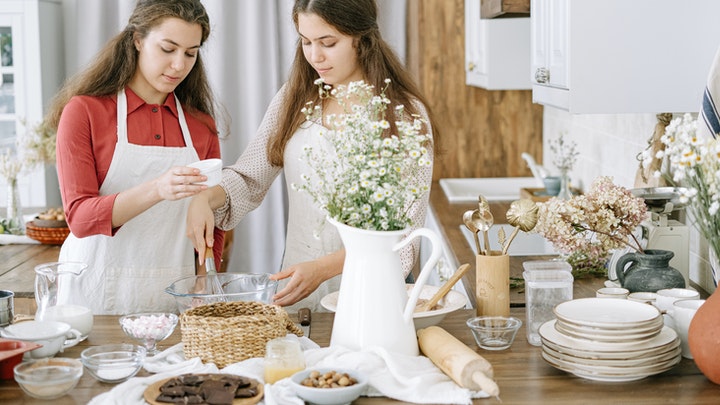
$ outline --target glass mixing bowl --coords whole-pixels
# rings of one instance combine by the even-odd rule
[[[277,281],[269,279],[269,274],[263,273],[218,273],[217,277],[222,285],[226,301],[256,301],[266,304],[270,304],[277,289]],[[179,279],[166,288],[165,292],[173,296],[181,313],[188,309],[221,301],[220,295],[208,294],[208,287],[205,275],[190,276]]]

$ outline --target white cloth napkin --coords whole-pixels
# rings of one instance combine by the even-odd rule
[[[321,348],[307,337],[287,336],[299,340],[304,351],[307,368],[318,367],[338,367],[358,370],[365,373],[369,378],[368,387],[362,396],[383,396],[407,402],[422,404],[471,404],[473,398],[487,398],[489,395],[482,391],[476,392],[458,386],[426,357],[395,354],[378,347],[360,351],[352,351],[342,347],[333,347]],[[185,360],[180,343],[146,360],[144,364],[145,371],[157,374],[147,377],[135,377],[92,399],[90,405],[105,405],[144,404],[143,393],[148,386],[157,381],[186,373],[225,373],[245,376],[264,382],[264,358],[253,358],[232,364],[220,370],[212,363],[204,364],[197,358]],[[272,384],[264,384],[265,395],[261,405],[303,405],[304,403],[294,392],[289,377]]]
[[[720,115],[718,111],[720,107],[717,103],[720,103],[720,49],[718,49],[715,56],[710,70],[708,75],[701,106],[697,131],[699,136],[712,136],[714,139],[720,132]]]

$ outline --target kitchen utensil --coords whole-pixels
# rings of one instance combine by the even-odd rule
[[[205,260],[205,264],[207,276],[208,290],[209,294],[213,295],[217,295],[216,302],[227,302],[227,298],[224,293],[222,285],[218,279],[215,264],[213,251],[211,247],[207,247],[206,251]]]
[[[475,210],[467,210],[463,215],[463,221],[468,230],[473,234],[474,239],[476,247],[478,254],[481,254],[481,250],[479,241],[478,236],[479,229],[478,229],[473,221],[473,215]]]
[[[31,320],[12,324],[0,330],[0,336],[5,338],[37,343],[42,346],[41,347],[25,353],[23,359],[37,359],[55,356],[59,352],[76,345],[82,340],[80,331],[71,328],[70,324],[64,322],[50,321],[41,321]]]
[[[467,305],[468,300],[465,294],[451,289],[440,302],[441,306],[436,306],[435,309],[423,312],[416,310],[413,314],[413,322],[416,330],[439,324],[447,315],[463,308]],[[326,309],[335,313],[339,296],[338,290],[325,296],[321,300],[321,305]],[[420,294],[419,300],[429,300],[438,291],[439,286],[428,285],[424,285]],[[414,286],[413,284],[406,284],[407,292],[409,296]]]
[[[46,400],[59,398],[65,395],[75,387],[83,374],[83,366],[79,360],[68,358],[49,358],[45,359],[33,360],[21,363],[14,367],[14,376],[15,380],[25,393],[32,397]]]
[[[553,270],[545,263],[547,268],[532,269],[523,271],[523,278],[525,283],[526,333],[528,343],[537,346],[541,346],[541,338],[538,331],[542,324],[554,318],[553,308],[558,304],[573,299],[573,284],[574,278],[570,271],[562,270]]]
[[[146,356],[146,350],[143,346],[123,343],[121,344],[110,344],[95,346],[85,349],[81,353],[81,362],[93,377],[102,382],[107,383],[120,383],[125,381],[136,375],[139,370],[141,369]]]
[[[419,352],[413,318],[414,311],[420,294],[442,253],[442,240],[435,232],[427,228],[418,228],[408,234],[406,230],[384,231],[372,231],[349,226],[328,218],[328,222],[336,227],[345,248],[345,255],[336,313],[334,318],[330,343],[331,347],[342,346],[351,350],[360,350],[378,345],[388,351],[417,357]],[[422,268],[409,297],[406,291],[406,284],[403,276],[399,251],[419,237],[426,237],[430,244],[430,255]]]
[[[216,274],[216,278],[220,281],[223,288],[223,294],[228,302],[239,301],[255,301],[267,304],[272,303],[272,297],[276,292],[278,282],[270,279],[268,273],[251,273],[228,272]],[[176,280],[163,291],[174,296],[179,313],[198,306],[217,302],[217,296],[207,293],[207,275],[191,275]]]
[[[512,344],[516,335],[523,322],[514,317],[494,316],[481,316],[473,318],[467,320],[466,324],[471,330],[478,346],[483,349],[488,350],[504,350],[509,348]]]
[[[481,390],[492,396],[499,397],[499,389],[497,385],[492,379],[494,374],[492,366],[487,360],[442,328],[434,326],[417,331],[419,345],[422,352],[439,368],[459,385],[465,388],[473,390]]]
[[[87,264],[79,262],[52,262],[38,265],[34,268],[35,272],[35,297],[37,308],[35,315],[35,320],[42,321],[55,321],[68,323],[74,329],[80,331],[82,340],[86,339],[92,329],[94,318],[91,310],[86,303],[84,294],[77,289],[77,278],[88,268]]]
[[[178,322],[178,316],[171,313],[137,313],[123,316],[118,320],[124,332],[129,336],[141,342],[147,350],[147,356],[153,356],[161,351],[157,349],[157,343],[169,337],[173,332]]]
[[[469,264],[466,263],[460,266],[454,273],[440,288],[432,297],[432,298],[419,307],[418,310],[420,312],[430,311],[450,290],[454,286],[457,281],[459,281],[469,268]]]
[[[300,327],[303,331],[304,336],[310,338],[311,313],[310,308],[300,308],[298,311],[298,315]]]
[[[488,232],[490,228],[494,223],[494,218],[492,214],[489,209],[485,210],[473,210],[471,220],[477,230],[483,232],[484,248],[482,251],[478,250],[481,254],[486,255],[490,252],[489,239]]]
[[[13,339],[0,338],[0,380],[13,380],[13,369],[16,365],[21,363],[23,358],[24,353],[41,347],[41,345],[36,343]]]

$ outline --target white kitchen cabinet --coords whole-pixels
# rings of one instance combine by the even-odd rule
[[[491,90],[501,90],[530,89],[532,84],[528,76],[530,59],[530,17],[480,19],[480,0],[465,0],[465,62],[466,84]]]
[[[0,0],[0,89],[0,151],[14,149],[16,138],[23,135],[27,129],[25,123],[32,127],[41,122],[46,108],[50,100],[57,91],[64,78],[64,68],[62,18],[61,0]],[[33,171],[22,173],[18,178],[21,206],[26,207],[45,207],[61,205],[57,176],[54,167],[36,167]],[[7,201],[5,179],[0,176],[0,205]]]
[[[694,112],[699,110],[706,79],[714,56],[720,44],[720,25],[716,22],[720,11],[720,1],[714,0],[532,0],[531,5],[531,76],[534,102],[567,110],[572,113],[633,113]]]

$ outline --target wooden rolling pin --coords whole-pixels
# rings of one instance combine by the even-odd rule
[[[459,385],[470,390],[483,391],[491,396],[499,397],[499,388],[493,379],[493,369],[491,364],[484,358],[439,326],[431,326],[417,331],[420,349],[432,362]]]

